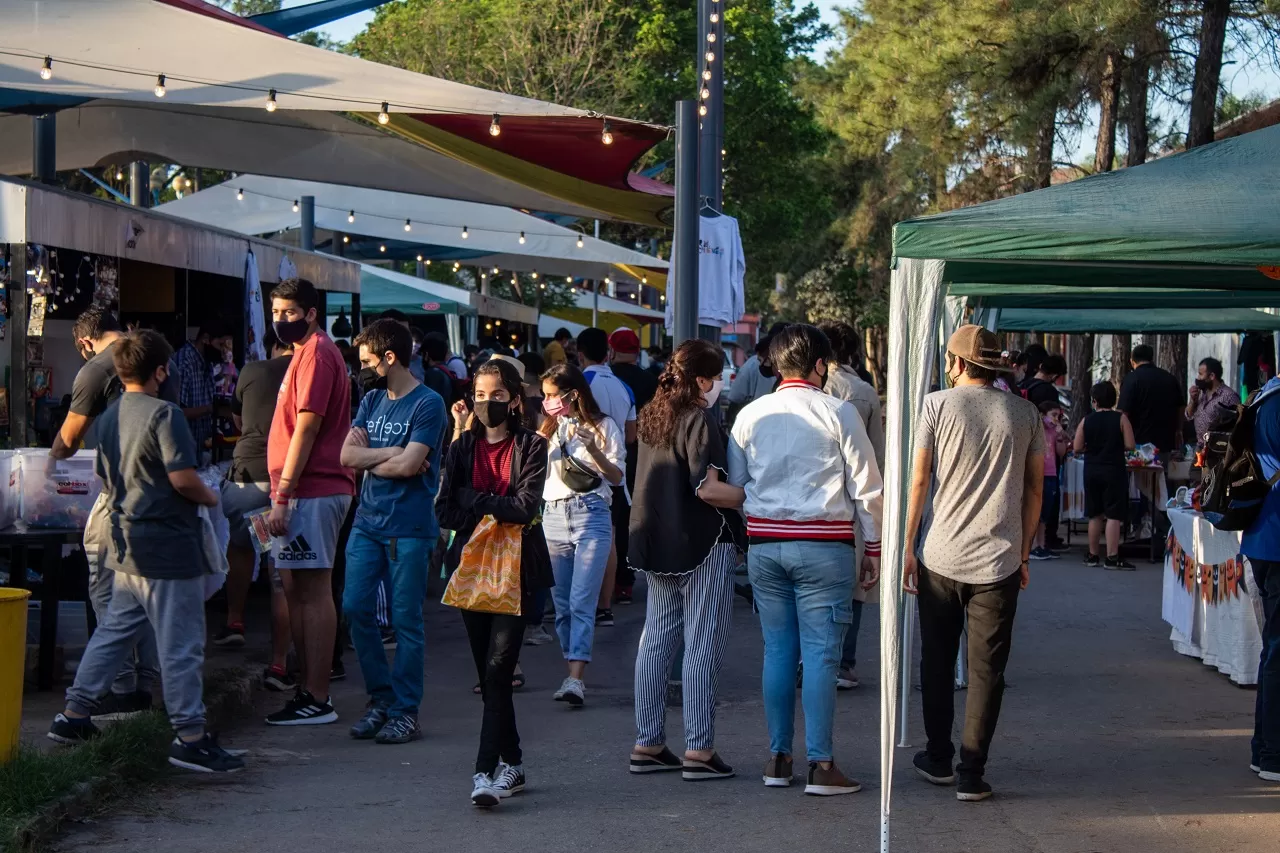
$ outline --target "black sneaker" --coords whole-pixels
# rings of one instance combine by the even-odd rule
[[[614,615],[611,609],[597,609],[596,614],[596,627],[610,627],[615,626]]]
[[[266,689],[276,692],[296,692],[297,684],[285,669],[271,666],[264,670],[263,677],[263,684]]]
[[[633,589],[630,587],[619,587],[616,593],[616,602],[621,605],[629,605],[633,604]]]
[[[334,662],[331,668],[330,681],[340,681],[345,680],[346,676],[345,664],[339,659]]]
[[[1070,548],[1064,540],[1059,538],[1055,539],[1050,539],[1046,541],[1046,548],[1051,551],[1056,552],[1066,552],[1070,550]]]
[[[227,773],[240,771],[245,767],[243,759],[219,747],[215,736],[207,732],[199,741],[187,742],[176,736],[170,746],[168,761],[171,765],[193,771],[211,773]]]
[[[391,628],[386,628],[381,630],[381,639],[382,645],[385,650],[393,650],[397,648],[397,641],[395,631]]]
[[[387,723],[389,716],[386,709],[371,702],[367,707],[364,715],[349,729],[350,736],[355,739],[374,739]]]
[[[404,744],[422,738],[422,731],[415,716],[408,715],[392,716],[376,735],[376,744]]]
[[[70,718],[60,712],[55,717],[47,736],[51,740],[63,744],[77,744],[91,739],[101,734],[101,730],[96,727],[89,718]]]
[[[282,710],[270,715],[266,719],[267,725],[286,726],[318,725],[332,723],[338,721],[338,715],[329,701],[320,702],[306,690],[299,690],[295,697],[288,702]]]
[[[1103,565],[1104,569],[1110,571],[1135,571],[1136,567],[1118,555],[1114,557],[1108,556]]]
[[[238,623],[226,626],[213,638],[212,642],[215,646],[222,647],[243,647],[245,644],[245,634],[243,624]]]
[[[1101,558],[1099,555],[1087,552],[1084,559],[1084,565],[1087,567],[1099,567],[1103,564]]]
[[[913,764],[918,774],[927,781],[936,785],[951,785],[956,783],[956,776],[950,760],[942,761],[932,759],[925,750],[915,754]]]
[[[992,787],[980,777],[961,778],[957,785],[957,800],[967,802],[977,802],[985,800],[992,796]]]
[[[127,694],[110,693],[99,702],[97,707],[91,715],[92,719],[98,721],[117,721],[138,716],[151,710],[153,701],[151,694],[142,690]]]

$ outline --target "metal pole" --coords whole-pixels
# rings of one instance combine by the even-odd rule
[[[130,164],[130,202],[134,207],[150,208],[150,174],[148,164],[144,161],[136,161]]]
[[[694,67],[701,69],[697,82],[700,103],[706,106],[707,114],[701,117],[699,137],[699,192],[718,212],[722,207],[722,153],[724,140],[723,77],[724,60],[723,53],[725,42],[722,0],[698,0],[699,32],[698,56]],[[710,97],[700,98],[704,88]],[[705,73],[710,71],[710,80]],[[707,40],[713,35],[714,41]]]
[[[416,276],[421,279],[426,279],[427,277],[426,265],[424,260],[417,260],[416,265]]]
[[[598,328],[599,322],[599,291],[601,282],[597,281],[593,281],[593,294],[592,317],[592,326]]]
[[[305,195],[300,198],[300,247],[307,251],[315,251],[315,197]]]
[[[697,185],[698,113],[696,100],[685,100],[677,103],[676,132],[676,194],[671,286],[670,298],[674,299],[674,342],[676,345],[698,336],[698,198]]]
[[[35,117],[33,121],[33,179],[46,184],[53,184],[56,176],[56,115],[52,113]]]
[[[914,668],[913,653],[915,610],[915,601],[913,596],[906,596],[903,605],[900,679],[899,720],[898,726],[899,738],[898,747],[909,747],[908,738],[909,701],[912,689],[912,673]]]
[[[345,234],[342,232],[333,232],[332,236],[333,254],[339,257],[345,257],[346,246],[343,241]]]

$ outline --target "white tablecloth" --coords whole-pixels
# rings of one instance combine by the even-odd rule
[[[1201,659],[1206,665],[1213,666],[1239,685],[1256,685],[1261,646],[1259,607],[1251,570],[1246,559],[1239,555],[1241,534],[1217,530],[1198,513],[1188,509],[1172,509],[1167,512],[1172,527],[1166,554],[1162,600],[1162,617],[1172,628],[1170,639],[1176,652]]]
[[[1068,457],[1059,467],[1059,478],[1061,494],[1061,520],[1066,521],[1087,521],[1084,496],[1084,460],[1079,457]],[[1129,470],[1129,498],[1135,501],[1141,496],[1150,500],[1154,488],[1156,508],[1162,511],[1168,500],[1168,493],[1163,469],[1134,468]],[[1151,512],[1144,512],[1134,539],[1147,539],[1151,534]]]

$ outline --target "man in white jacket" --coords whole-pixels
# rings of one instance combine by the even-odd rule
[[[769,787],[787,787],[792,782],[796,668],[802,659],[806,673],[802,694],[809,768],[806,793],[827,796],[857,792],[861,787],[835,766],[832,741],[837,667],[848,626],[855,581],[870,589],[878,579],[883,481],[862,420],[852,405],[822,393],[821,387],[834,360],[830,342],[815,326],[794,324],[775,336],[770,347],[771,360],[782,379],[776,392],[745,406],[734,425],[729,451],[729,482],[744,488],[749,540],[748,568],[764,638],[763,693],[772,748],[763,779]],[[855,567],[855,537],[861,537],[866,551],[859,579]]]

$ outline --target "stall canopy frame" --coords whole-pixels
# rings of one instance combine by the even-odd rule
[[[909,697],[909,679],[903,679],[903,626],[913,615],[902,588],[907,488],[912,472],[912,436],[937,359],[944,294],[956,284],[1012,285],[1022,290],[1052,284],[1064,290],[1102,287],[1275,292],[1280,270],[1280,188],[1280,130],[1277,126],[1198,148],[1154,162],[952,212],[896,224],[889,318],[888,443],[886,459],[881,596],[881,851],[889,850],[893,763],[900,705]],[[1081,289],[1079,303],[1060,307],[1091,307],[1089,290]]]
[[[996,330],[1018,332],[1033,331],[1060,334],[1089,333],[1183,333],[1280,331],[1280,316],[1251,308],[1217,307],[1210,311],[1193,308],[1171,308],[1163,307],[1133,311],[1117,311],[1113,309],[1055,309],[1001,308],[996,315]]]

